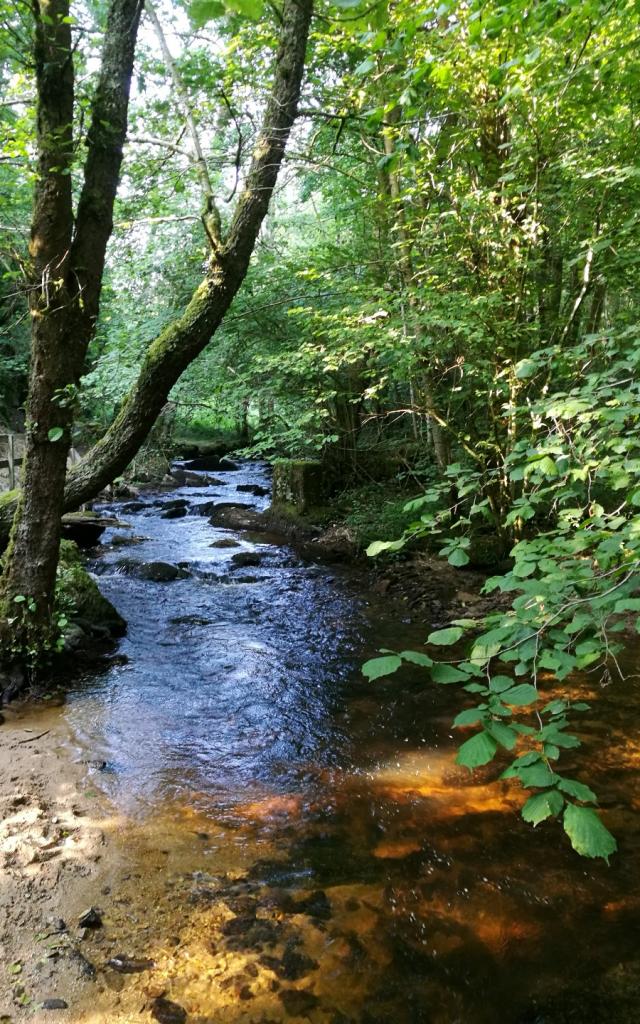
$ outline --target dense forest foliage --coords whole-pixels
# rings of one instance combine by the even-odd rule
[[[233,306],[170,379],[154,440],[226,436],[246,455],[321,461],[349,495],[350,515],[367,508],[370,556],[395,559],[424,544],[458,567],[482,565],[491,572],[485,588],[509,597],[485,620],[463,619],[430,634],[425,652],[384,652],[364,667],[376,679],[417,661],[437,684],[457,683],[478,703],[461,711],[453,725],[465,730],[457,760],[471,769],[489,762],[500,748],[514,753],[508,770],[529,793],[522,815],[533,824],[558,815],[577,852],[608,858],[616,843],[592,808],[598,798],[585,784],[561,774],[561,754],[581,745],[570,724],[589,707],[572,697],[575,672],[595,673],[604,685],[620,677],[619,653],[640,609],[637,571],[640,559],[639,308],[638,8],[634,0],[541,0],[537,3],[446,0],[441,4],[323,0],[313,12],[298,114],[266,216]],[[236,224],[238,199],[256,156],[284,18],[280,4],[249,0],[155,2],[143,14],[134,63],[123,161],[96,322],[88,331],[79,380],[72,373],[61,401],[69,415],[48,427],[48,443],[90,449],[138,398],[154,345],[183,315]],[[31,339],[28,293],[35,288],[29,238],[33,186],[42,171],[36,116],[31,6],[0,0],[0,299],[0,415],[8,429],[22,429]],[[108,4],[82,0],[67,14],[76,78],[72,137],[64,168],[74,203],[82,192],[87,133],[99,93],[99,56]],[[13,588],[11,601],[31,597]]]

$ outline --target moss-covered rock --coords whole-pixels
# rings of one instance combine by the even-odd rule
[[[322,505],[331,489],[331,482],[328,478],[326,469],[321,462],[310,460],[280,460],[274,463],[272,500],[274,506],[291,506],[299,513],[305,513],[312,507]]]
[[[56,601],[59,608],[71,620],[86,624],[99,630],[106,629],[111,636],[122,636],[126,631],[126,622],[113,606],[101,593],[96,583],[87,571],[82,562],[82,557],[76,544],[66,539],[61,542],[56,593]]]

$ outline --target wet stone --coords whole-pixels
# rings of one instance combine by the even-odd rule
[[[226,549],[227,548],[236,548],[241,546],[239,541],[232,538],[221,538],[214,541],[209,545],[212,548]]]
[[[234,567],[239,568],[254,567],[261,566],[264,556],[257,552],[239,552],[231,557],[231,561]]]
[[[78,920],[79,926],[83,928],[90,928],[94,929],[102,926],[102,918],[98,909],[94,907],[91,907],[81,914]],[[100,770],[106,769],[106,762],[102,762],[100,766]]]
[[[181,507],[168,508],[167,510],[161,513],[161,518],[166,519],[175,519],[185,517],[188,513],[187,507]]]
[[[318,968],[318,962],[306,955],[297,951],[293,947],[288,947],[281,958],[266,956],[261,957],[261,963],[276,974],[278,978],[287,981],[297,981]]]
[[[138,959],[127,956],[123,954],[119,954],[107,961],[107,966],[121,974],[140,973],[152,969],[155,965],[154,961],[150,959]]]
[[[279,992],[279,997],[287,1013],[293,1016],[299,1016],[307,1013],[318,1005],[319,1001],[318,997],[312,992],[292,989],[286,989]]]
[[[162,996],[158,996],[152,1001],[151,1008],[151,1016],[161,1024],[184,1024],[187,1020],[187,1014],[184,1008],[178,1004]]]
[[[296,903],[296,912],[301,913],[320,920],[327,920],[331,918],[332,914],[331,905],[326,894],[323,890],[319,890],[312,892],[307,898]]]

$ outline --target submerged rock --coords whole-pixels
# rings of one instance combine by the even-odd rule
[[[304,990],[286,989],[279,992],[279,997],[287,1013],[292,1016],[299,1016],[304,1015],[317,1006],[319,1002],[318,998],[314,993]]]
[[[102,918],[98,909],[94,907],[91,907],[81,914],[78,921],[80,927],[96,929],[102,926]],[[101,762],[101,768],[106,766],[106,762]]]
[[[221,549],[241,547],[240,542],[232,538],[221,538],[217,540],[212,542],[209,546],[213,548],[217,548]]]
[[[155,967],[155,962],[150,959],[138,959],[130,957],[124,954],[118,954],[106,962],[106,966],[111,968],[119,973],[140,973],[151,969]]]
[[[158,996],[151,1002],[151,1016],[161,1024],[184,1024],[187,1020],[187,1014],[183,1007],[176,1003],[162,996]]]

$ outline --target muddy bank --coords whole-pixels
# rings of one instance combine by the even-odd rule
[[[77,748],[60,709],[48,706],[23,707],[14,705],[4,711],[5,721],[0,730],[0,865],[0,1020],[40,1019],[42,1003],[54,1000],[72,1005],[83,997],[84,988],[95,983],[96,970],[85,954],[84,931],[78,924],[82,912],[100,898],[118,868],[118,853],[108,844],[115,825],[112,810],[93,785],[93,778],[100,765],[92,765],[88,753]]]

